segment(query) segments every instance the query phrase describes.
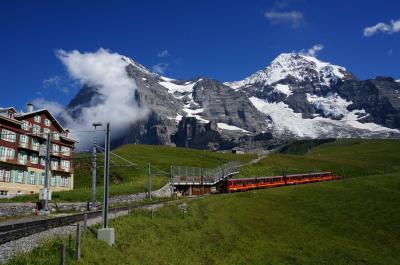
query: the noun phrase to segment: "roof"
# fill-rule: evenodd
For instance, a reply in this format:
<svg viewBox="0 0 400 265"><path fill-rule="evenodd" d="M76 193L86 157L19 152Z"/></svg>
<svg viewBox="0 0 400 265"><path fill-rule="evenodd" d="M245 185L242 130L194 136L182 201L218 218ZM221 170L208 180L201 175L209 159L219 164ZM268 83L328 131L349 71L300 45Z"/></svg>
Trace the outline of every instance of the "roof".
<svg viewBox="0 0 400 265"><path fill-rule="evenodd" d="M0 119L6 120L7 121L12 122L16 124L21 125L22 123L23 122L13 119L12 119L8 117L1 115L0 114Z"/></svg>
<svg viewBox="0 0 400 265"><path fill-rule="evenodd" d="M15 112L17 112L15 108L13 107L6 107L4 108L0 107L0 111L13 110Z"/></svg>
<svg viewBox="0 0 400 265"><path fill-rule="evenodd" d="M70 141L76 143L80 143L78 141L62 135L60 135L61 138L67 141Z"/></svg>
<svg viewBox="0 0 400 265"><path fill-rule="evenodd" d="M17 113L15 114L15 118L22 118L33 115L41 113L43 113L43 112L47 114L52 122L56 124L62 131L66 131L66 127L65 129L58 120L46 109L41 109L34 111L25 113L23 112Z"/></svg>
<svg viewBox="0 0 400 265"><path fill-rule="evenodd" d="M257 179L277 178L281 178L284 176L280 175L278 176L264 176L249 178L241 178L229 179L232 180L237 180L241 181ZM286 177L301 176L306 175L323 174L332 173L330 172L312 172L308 173L298 174L286 175Z"/></svg>

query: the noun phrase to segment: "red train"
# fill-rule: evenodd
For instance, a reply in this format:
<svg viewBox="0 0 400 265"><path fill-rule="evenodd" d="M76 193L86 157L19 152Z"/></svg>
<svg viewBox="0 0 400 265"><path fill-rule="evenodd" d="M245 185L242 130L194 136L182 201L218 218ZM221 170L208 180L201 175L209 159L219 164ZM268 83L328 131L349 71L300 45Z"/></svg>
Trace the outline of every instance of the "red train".
<svg viewBox="0 0 400 265"><path fill-rule="evenodd" d="M243 191L254 189L269 188L281 186L301 184L314 182L334 180L343 178L340 176L335 176L330 172L315 172L313 173L301 174L278 176L259 177L253 178L247 178L229 179L227 187L228 192Z"/></svg>

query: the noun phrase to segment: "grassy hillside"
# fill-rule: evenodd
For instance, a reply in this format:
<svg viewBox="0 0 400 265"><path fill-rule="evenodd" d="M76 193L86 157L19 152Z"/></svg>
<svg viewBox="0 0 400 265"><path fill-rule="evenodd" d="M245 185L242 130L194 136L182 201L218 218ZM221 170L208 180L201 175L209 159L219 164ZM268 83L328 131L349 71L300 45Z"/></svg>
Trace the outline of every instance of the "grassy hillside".
<svg viewBox="0 0 400 265"><path fill-rule="evenodd" d="M312 149L304 155L272 154L255 164L244 167L241 172L241 176L257 176L278 174L282 174L283 168L289 173L296 173L325 170L334 172L336 174L348 177L362 176L400 171L400 140L339 140L334 142L320 145Z"/></svg>
<svg viewBox="0 0 400 265"><path fill-rule="evenodd" d="M86 233L83 238L82 261L78 264L363 264L400 264L400 215L397 204L400 200L400 173L376 176L350 178L340 181L286 187L242 193L215 196L188 202L188 213L184 218L176 205L165 207L156 212L152 220L149 212L134 212L128 216L111 221L110 225L116 229L116 246L110 247L96 240L94 234ZM9 264L57 264L59 241L53 241L25 256L16 258ZM68 264L77 264L70 258Z"/></svg>
<svg viewBox="0 0 400 265"><path fill-rule="evenodd" d="M152 166L152 190L157 189L166 184L169 178L170 165L176 165L213 168L230 161L239 161L244 163L254 158L254 155L240 155L219 153L185 148L178 148L163 146L141 145L126 145L112 151L114 153L138 165L136 166L131 166L126 162L120 159L115 156L111 155L110 172L110 194L113 195L134 193L147 191L147 163L150 162ZM75 183L73 191L61 192L53 193L53 201L88 201L91 197L91 154L77 154L75 161L75 174L74 179ZM97 197L99 201L102 197L103 171L103 155L99 153L98 157L97 186L98 184ZM9 200L0 200L3 201L37 201L37 195L19 196Z"/></svg>

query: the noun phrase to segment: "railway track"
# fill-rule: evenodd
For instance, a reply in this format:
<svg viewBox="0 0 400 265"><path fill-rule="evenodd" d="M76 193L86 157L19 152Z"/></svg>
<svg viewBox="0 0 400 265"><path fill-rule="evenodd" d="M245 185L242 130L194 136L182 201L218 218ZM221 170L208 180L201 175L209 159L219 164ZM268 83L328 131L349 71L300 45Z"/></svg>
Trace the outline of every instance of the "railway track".
<svg viewBox="0 0 400 265"><path fill-rule="evenodd" d="M98 210L96 211L84 212L82 213L59 217L50 218L48 219L31 221L19 223L0 226L0 245L9 242L44 231L54 228L60 227L73 224L84 220L85 213L87 215L87 219L95 218L101 216L103 211ZM163 205L171 201L161 201L156 202L136 205L130 205L126 206L116 207L109 209L109 213L114 213L122 211L128 211L132 209L138 209L156 205Z"/></svg>

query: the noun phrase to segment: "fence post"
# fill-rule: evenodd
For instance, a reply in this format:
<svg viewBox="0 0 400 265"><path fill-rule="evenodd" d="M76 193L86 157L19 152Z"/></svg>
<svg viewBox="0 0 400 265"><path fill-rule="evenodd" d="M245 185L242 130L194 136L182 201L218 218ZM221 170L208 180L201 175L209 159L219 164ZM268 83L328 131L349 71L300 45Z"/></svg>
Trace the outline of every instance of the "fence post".
<svg viewBox="0 0 400 265"><path fill-rule="evenodd" d="M60 246L60 265L65 265L65 245L63 242Z"/></svg>
<svg viewBox="0 0 400 265"><path fill-rule="evenodd" d="M70 233L69 237L68 246L68 251L70 257L72 253L71 245L72 243L72 237Z"/></svg>
<svg viewBox="0 0 400 265"><path fill-rule="evenodd" d="M80 226L78 222L77 226L76 235L76 258L79 262L80 258L80 251L81 243L80 230Z"/></svg>
<svg viewBox="0 0 400 265"><path fill-rule="evenodd" d="M83 227L85 231L87 228L87 215L85 212L84 216L84 220Z"/></svg>

